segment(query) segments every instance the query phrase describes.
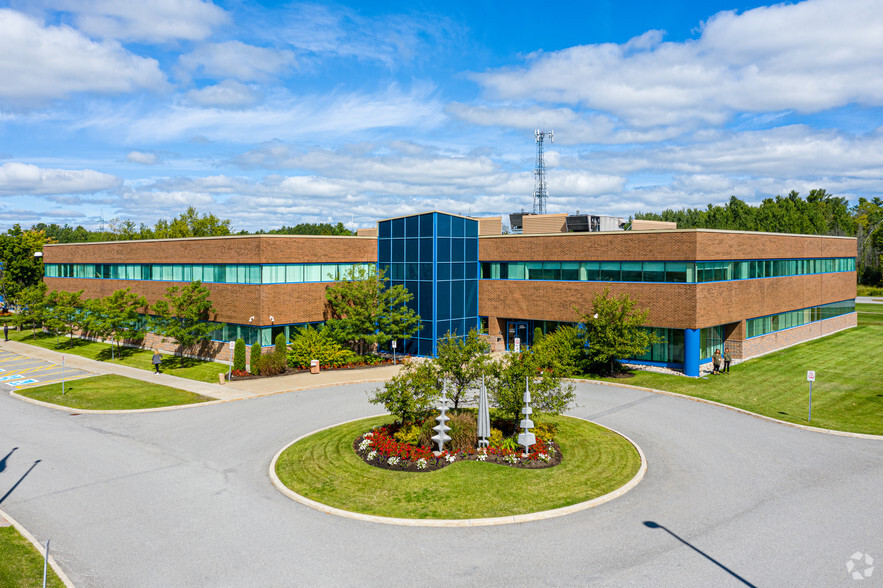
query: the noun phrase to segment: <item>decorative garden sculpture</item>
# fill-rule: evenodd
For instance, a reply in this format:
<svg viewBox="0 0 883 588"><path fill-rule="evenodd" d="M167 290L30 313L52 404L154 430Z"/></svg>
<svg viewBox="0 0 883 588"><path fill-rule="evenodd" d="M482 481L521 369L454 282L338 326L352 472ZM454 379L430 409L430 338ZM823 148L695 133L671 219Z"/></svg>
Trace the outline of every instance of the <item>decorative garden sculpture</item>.
<svg viewBox="0 0 883 588"><path fill-rule="evenodd" d="M518 444L524 447L523 457L527 457L529 453L529 448L537 441L534 433L529 430L534 427L534 422L529 418L533 411L530 405L531 399L529 388L529 379L526 377L526 383L525 392L523 397L524 405L521 411L525 418L521 420L519 426L523 428L523 432L519 433L517 440Z"/></svg>
<svg viewBox="0 0 883 588"><path fill-rule="evenodd" d="M445 423L451 419L445 414L448 407L449 400L444 396L437 407L440 412L439 416L435 418L439 424L432 428L438 433L430 439L438 444L438 452L441 453L444 449L444 443L451 440L451 437L447 435L447 432L451 430Z"/></svg>
<svg viewBox="0 0 883 588"><path fill-rule="evenodd" d="M491 430L487 391L484 378L482 378L482 382L480 390L477 429L477 435L479 438L478 444L479 448L485 448L489 446L489 438L491 434Z"/></svg>

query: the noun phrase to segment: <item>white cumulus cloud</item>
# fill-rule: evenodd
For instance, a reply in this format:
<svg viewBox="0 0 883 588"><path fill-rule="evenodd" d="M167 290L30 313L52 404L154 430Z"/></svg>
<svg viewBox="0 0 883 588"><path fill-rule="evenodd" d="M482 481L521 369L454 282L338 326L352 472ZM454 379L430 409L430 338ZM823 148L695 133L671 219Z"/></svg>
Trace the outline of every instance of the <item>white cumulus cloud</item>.
<svg viewBox="0 0 883 588"><path fill-rule="evenodd" d="M0 195L41 195L97 192L118 187L121 183L120 178L92 170L73 170L41 168L35 165L15 162L7 162L0 166Z"/></svg>
<svg viewBox="0 0 883 588"><path fill-rule="evenodd" d="M0 8L0 97L18 101L34 99L61 98L76 92L118 93L131 92L140 88L161 89L167 84L156 60L133 55L114 41L95 42L68 26L45 26L33 18L12 10Z"/></svg>
<svg viewBox="0 0 883 588"><path fill-rule="evenodd" d="M736 112L766 112L784 110L812 113L849 104L883 106L883 3L879 0L810 0L796 4L779 4L747 11L718 13L702 26L700 38L681 42L663 42L659 31L651 31L625 44L601 44L578 46L555 52L531 54L525 66L474 74L474 78L493 95L506 100L526 100L575 105L605 112L639 127L691 124L721 125Z"/></svg>
<svg viewBox="0 0 883 588"><path fill-rule="evenodd" d="M250 45L237 41L228 41L221 43L211 43L202 45L190 53L183 55L178 59L180 67L196 74L216 78L233 78L243 81L264 80L293 65L295 61L293 52L286 50L278 50Z"/></svg>
<svg viewBox="0 0 883 588"><path fill-rule="evenodd" d="M261 100L261 94L250 87L234 80L226 80L221 83L189 91L186 95L187 99L193 104L200 107L237 108L243 108L255 105Z"/></svg>
<svg viewBox="0 0 883 588"><path fill-rule="evenodd" d="M136 0L55 0L50 3L53 9L72 13L77 27L88 34L99 37L139 41L162 42L173 40L201 40L209 36L215 28L229 21L226 12L211 2L200 0L151 0L147 2Z"/></svg>

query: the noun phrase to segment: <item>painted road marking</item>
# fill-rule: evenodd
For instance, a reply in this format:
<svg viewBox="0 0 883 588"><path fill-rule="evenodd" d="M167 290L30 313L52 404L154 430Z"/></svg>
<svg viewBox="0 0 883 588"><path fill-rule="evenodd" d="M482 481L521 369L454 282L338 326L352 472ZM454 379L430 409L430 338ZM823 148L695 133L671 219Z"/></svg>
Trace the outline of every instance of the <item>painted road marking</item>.
<svg viewBox="0 0 883 588"><path fill-rule="evenodd" d="M29 384L36 383L39 381L31 379L25 379L27 380L23 380L19 381L17 380L13 382L8 382L8 385L16 386L16 387Z"/></svg>
<svg viewBox="0 0 883 588"><path fill-rule="evenodd" d="M17 375L10 375L6 376L0 377L0 382L4 382L10 380L22 379L25 376Z"/></svg>
<svg viewBox="0 0 883 588"><path fill-rule="evenodd" d="M16 381L15 383L10 382L7 384L11 385L20 386L24 388L30 388L53 384L61 382L63 378L59 378L54 380L44 380L40 381L34 380L28 380L36 383L30 384L20 383ZM83 374L78 376L70 377L66 376L63 380L66 382L94 377L94 374Z"/></svg>

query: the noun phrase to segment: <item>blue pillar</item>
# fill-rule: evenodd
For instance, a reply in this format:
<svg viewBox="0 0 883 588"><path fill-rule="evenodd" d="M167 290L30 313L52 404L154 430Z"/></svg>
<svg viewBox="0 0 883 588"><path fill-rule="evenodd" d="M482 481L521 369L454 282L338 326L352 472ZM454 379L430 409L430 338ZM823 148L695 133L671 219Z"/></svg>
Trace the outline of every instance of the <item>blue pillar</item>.
<svg viewBox="0 0 883 588"><path fill-rule="evenodd" d="M688 329L684 330L684 369L685 375L692 377L699 377L700 373L699 369L700 351L700 333L699 329Z"/></svg>

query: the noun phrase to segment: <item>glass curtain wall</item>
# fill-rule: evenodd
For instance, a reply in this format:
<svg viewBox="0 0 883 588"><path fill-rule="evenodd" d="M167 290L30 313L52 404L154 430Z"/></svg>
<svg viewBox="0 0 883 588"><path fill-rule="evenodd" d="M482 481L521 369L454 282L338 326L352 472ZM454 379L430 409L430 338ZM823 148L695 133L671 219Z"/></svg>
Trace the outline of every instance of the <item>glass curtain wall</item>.
<svg viewBox="0 0 883 588"><path fill-rule="evenodd" d="M434 212L380 221L378 236L378 264L390 279L390 285L402 285L415 296L409 304L421 317L421 330L403 345L405 353L427 356L435 354L436 340L449 332L463 337L471 328L479 328L478 313L478 285L479 273L478 250L478 224L476 220Z"/></svg>

